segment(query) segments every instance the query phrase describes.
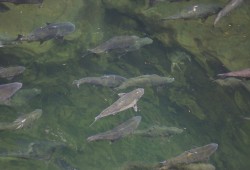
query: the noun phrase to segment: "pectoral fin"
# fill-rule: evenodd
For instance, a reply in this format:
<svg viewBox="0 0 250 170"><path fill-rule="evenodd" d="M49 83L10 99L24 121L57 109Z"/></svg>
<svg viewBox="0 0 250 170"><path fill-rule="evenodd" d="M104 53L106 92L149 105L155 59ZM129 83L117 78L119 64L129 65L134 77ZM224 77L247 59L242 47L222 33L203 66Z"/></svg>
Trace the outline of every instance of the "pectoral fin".
<svg viewBox="0 0 250 170"><path fill-rule="evenodd" d="M133 107L134 111L137 112L138 110L137 104L136 103Z"/></svg>

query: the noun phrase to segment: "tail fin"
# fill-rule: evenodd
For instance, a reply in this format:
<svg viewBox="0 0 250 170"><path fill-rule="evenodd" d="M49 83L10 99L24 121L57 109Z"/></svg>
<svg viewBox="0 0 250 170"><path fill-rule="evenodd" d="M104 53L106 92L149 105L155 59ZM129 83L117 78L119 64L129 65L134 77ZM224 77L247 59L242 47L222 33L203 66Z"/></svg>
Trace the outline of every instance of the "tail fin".
<svg viewBox="0 0 250 170"><path fill-rule="evenodd" d="M217 74L217 77L222 78L226 78L227 77L226 74L222 73L223 74Z"/></svg>
<svg viewBox="0 0 250 170"><path fill-rule="evenodd" d="M83 58L91 54L92 54L92 52L88 50L88 51L85 52L81 57Z"/></svg>
<svg viewBox="0 0 250 170"><path fill-rule="evenodd" d="M95 119L89 126L90 127L98 120L97 116Z"/></svg>
<svg viewBox="0 0 250 170"><path fill-rule="evenodd" d="M22 41L24 36L20 34L18 34L17 39L16 37L15 41Z"/></svg>

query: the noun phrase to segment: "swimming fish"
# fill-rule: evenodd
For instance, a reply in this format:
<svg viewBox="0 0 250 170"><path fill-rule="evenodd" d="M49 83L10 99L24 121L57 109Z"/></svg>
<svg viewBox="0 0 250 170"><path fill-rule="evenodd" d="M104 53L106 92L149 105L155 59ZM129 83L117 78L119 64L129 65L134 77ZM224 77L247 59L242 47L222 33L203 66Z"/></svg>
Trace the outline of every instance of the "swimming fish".
<svg viewBox="0 0 250 170"><path fill-rule="evenodd" d="M123 111L132 107L133 107L134 110L137 111L137 103L140 98L141 98L144 93L144 89L143 88L139 88L127 93L123 93L117 94L121 97L119 99L107 108L102 111L98 116L96 116L94 121L90 126L94 124L97 120L110 115L114 115L118 113L119 112Z"/></svg>
<svg viewBox="0 0 250 170"><path fill-rule="evenodd" d="M132 133L138 126L141 120L141 116L135 116L125 122L119 125L113 129L106 132L101 133L88 137L87 140L89 142L100 140L107 140L114 141L124 137Z"/></svg>
<svg viewBox="0 0 250 170"><path fill-rule="evenodd" d="M217 76L221 78L232 77L246 78L250 78L250 68L246 68L246 69L236 71L225 73L218 74Z"/></svg>
<svg viewBox="0 0 250 170"><path fill-rule="evenodd" d="M12 83L0 85L0 104L8 104L10 97L16 93L22 86L22 83L17 82L13 82L15 83Z"/></svg>
<svg viewBox="0 0 250 170"><path fill-rule="evenodd" d="M0 77L3 78L8 78L6 79L10 80L15 76L20 74L24 72L25 68L26 67L20 66L14 66L10 67L7 67L3 68L5 67L0 67Z"/></svg>

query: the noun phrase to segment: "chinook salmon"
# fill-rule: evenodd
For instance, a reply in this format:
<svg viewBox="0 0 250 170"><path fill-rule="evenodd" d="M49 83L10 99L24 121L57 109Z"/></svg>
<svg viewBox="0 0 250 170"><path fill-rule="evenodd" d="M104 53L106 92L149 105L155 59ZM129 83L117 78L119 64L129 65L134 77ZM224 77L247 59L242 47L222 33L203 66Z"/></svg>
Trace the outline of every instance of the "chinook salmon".
<svg viewBox="0 0 250 170"><path fill-rule="evenodd" d="M89 83L87 84L99 85L109 87L116 87L120 85L120 84L126 80L127 79L121 76L115 75L104 75L106 76L96 77L86 77L78 80L74 80L72 84L74 84L79 88L80 85L82 84Z"/></svg>
<svg viewBox="0 0 250 170"><path fill-rule="evenodd" d="M22 35L18 35L17 41L26 41L28 42L39 41L41 45L44 41L46 41L52 39L63 39L64 36L74 32L75 28L75 25L69 22L63 22L61 23L47 23L47 25L46 26L37 28L32 32L26 36Z"/></svg>
<svg viewBox="0 0 250 170"><path fill-rule="evenodd" d="M10 97L16 93L22 86L22 83L15 82L13 83L12 83L0 85L0 104L8 104Z"/></svg>
<svg viewBox="0 0 250 170"><path fill-rule="evenodd" d="M166 84L171 83L174 81L174 78L169 77L165 77L159 76L155 74L151 74L153 75L144 75L132 78L130 78L124 81L121 85L114 89L119 90L125 89L129 87L139 87L154 86L158 86Z"/></svg>
<svg viewBox="0 0 250 170"><path fill-rule="evenodd" d="M200 147L199 147L186 151L183 153L175 157L168 160L163 161L158 169L159 170L167 170L171 168L171 167L175 167L181 165L186 165L192 163L200 162L208 160L211 155L217 150L218 146L218 144L214 143L210 143L210 144Z"/></svg>
<svg viewBox="0 0 250 170"><path fill-rule="evenodd" d="M243 0L231 0L218 14L214 22L214 26L218 23L220 19L229 13L234 9L239 6L243 3Z"/></svg>
<svg viewBox="0 0 250 170"><path fill-rule="evenodd" d="M0 67L0 77L3 78L8 78L6 79L10 80L15 76L20 74L24 72L25 68L26 67L20 66L14 66L10 67L7 67L3 68L5 67Z"/></svg>
<svg viewBox="0 0 250 170"><path fill-rule="evenodd" d="M116 36L110 39L103 43L92 49L89 49L87 53L82 56L83 57L84 57L92 53L98 54L110 51L111 50L118 50L122 52L126 52L133 51L140 49L141 47L152 43L153 41L153 40L147 37L141 38L137 36L130 36L124 35L126 36Z"/></svg>
<svg viewBox="0 0 250 170"><path fill-rule="evenodd" d="M138 126L141 120L141 116L136 116L119 125L113 129L106 132L100 133L93 136L88 137L87 140L89 142L101 140L107 140L114 141L124 137L132 133Z"/></svg>
<svg viewBox="0 0 250 170"><path fill-rule="evenodd" d="M24 128L29 126L36 120L40 118L42 114L42 110L41 109L37 109L32 112L27 114L22 115L19 117L14 121L10 123L0 123L0 130L16 130Z"/></svg>
<svg viewBox="0 0 250 170"><path fill-rule="evenodd" d="M217 76L222 78L231 77L247 78L250 78L250 68L247 68L242 70L236 71L225 73L218 74Z"/></svg>
<svg viewBox="0 0 250 170"><path fill-rule="evenodd" d="M123 93L117 94L121 97L119 99L107 108L102 111L97 117L96 115L94 122L89 126L92 126L97 120L110 115L114 115L118 113L119 112L126 110L132 107L133 107L134 110L137 111L137 103L140 98L141 98L144 93L144 89L143 88L139 88L127 93Z"/></svg>
<svg viewBox="0 0 250 170"><path fill-rule="evenodd" d="M205 19L210 16L216 14L220 11L221 7L219 5L215 4L198 4L191 6L184 9L179 13L175 15L164 18L161 20L168 20L185 19Z"/></svg>

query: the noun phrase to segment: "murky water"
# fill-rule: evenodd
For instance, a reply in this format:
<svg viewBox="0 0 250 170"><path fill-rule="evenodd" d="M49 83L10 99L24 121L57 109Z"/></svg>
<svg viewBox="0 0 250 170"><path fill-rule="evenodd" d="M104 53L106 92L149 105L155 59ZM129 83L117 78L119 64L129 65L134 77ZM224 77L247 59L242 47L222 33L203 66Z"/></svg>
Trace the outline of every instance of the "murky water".
<svg viewBox="0 0 250 170"><path fill-rule="evenodd" d="M36 169L63 169L72 168L88 170L96 170L103 169L112 170L122 169L131 163L154 164L170 158L192 148L210 143L218 143L218 149L211 157L209 161L219 170L231 170L235 169L246 170L250 167L249 159L250 155L250 121L241 117L250 117L250 95L246 88L241 87L224 87L219 85L212 80L216 74L227 71L218 58L219 52L209 50L200 44L199 52L192 51L192 47L184 47L177 42L174 35L168 41L173 42L168 46L164 45L151 30L137 19L120 13L113 9L106 9L101 1L82 0L69 1L45 0L42 9L35 5L17 5L7 4L12 10L0 14L1 23L0 34L14 37L18 34L27 34L37 27L44 26L46 22L61 22L70 21L76 25L76 31L72 34L65 37L64 41L49 40L40 45L40 42L24 43L14 46L0 48L0 66L12 66L21 65L26 67L24 73L11 80L0 79L1 84L13 82L23 82L23 89L34 88L40 88L42 92L21 106L0 106L0 122L10 122L23 113L28 113L37 108L43 109L43 115L29 128L16 131L0 131L0 153L21 152L27 152L31 143L39 141L43 143L49 142L47 146L52 142L59 145L53 152L49 160L24 159L20 158L0 157L0 169L10 170L17 169L23 170ZM173 83L159 87L145 87L145 93L138 103L139 112L135 112L131 109L122 112L114 116L105 117L89 127L93 120L100 112L118 99L117 92L110 88L84 84L78 88L71 83L83 77L101 76L107 74L117 74L127 78L139 76L145 74L157 74L163 76L171 76L176 79ZM138 129L143 129L155 125L172 126L184 129L183 133L167 138L162 137L148 138L131 135L112 143L103 141L88 143L87 137L111 129L138 114L142 119ZM154 40L153 44L143 47L139 50L126 53L114 52L99 54L92 54L85 57L81 57L87 50L116 35L136 35L142 37L148 36ZM243 54L249 54L249 50L240 46L238 50ZM242 8L237 16L247 13L247 8ZM246 23L236 28L245 32L249 29L243 29ZM135 1L132 5L141 5L145 2ZM121 92L129 92L135 88L132 87ZM249 66L249 61L244 63L244 67ZM176 34L174 30L168 29L171 33ZM205 56L202 60L196 59L201 56ZM181 7L190 2L183 2ZM213 22L207 21L204 26ZM207 65L201 62L207 60ZM226 40L225 44L232 43ZM204 40L195 39L199 42ZM189 21L194 23L200 21Z"/></svg>

